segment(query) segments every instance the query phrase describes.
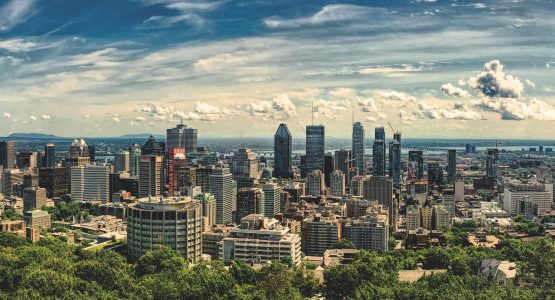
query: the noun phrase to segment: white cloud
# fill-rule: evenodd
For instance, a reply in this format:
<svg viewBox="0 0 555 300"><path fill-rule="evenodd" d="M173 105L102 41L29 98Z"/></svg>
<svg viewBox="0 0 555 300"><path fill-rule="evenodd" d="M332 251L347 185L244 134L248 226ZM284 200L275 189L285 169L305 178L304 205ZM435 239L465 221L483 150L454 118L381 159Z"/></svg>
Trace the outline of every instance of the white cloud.
<svg viewBox="0 0 555 300"><path fill-rule="evenodd" d="M368 116L366 118L365 116L365 121L368 122L375 122L378 120L374 117Z"/></svg>
<svg viewBox="0 0 555 300"><path fill-rule="evenodd" d="M319 99L319 100L314 102L314 113L317 118L321 116L328 118L336 119L340 117L340 113L345 112L350 105L350 101L346 100L340 100L336 101Z"/></svg>
<svg viewBox="0 0 555 300"><path fill-rule="evenodd" d="M240 56L236 54L228 53L224 53L205 58L199 59L194 63L194 67L195 71L200 72L211 73L220 71L231 66L236 66L246 61L246 57Z"/></svg>
<svg viewBox="0 0 555 300"><path fill-rule="evenodd" d="M146 121L146 118L139 116L138 115L135 119L135 121L137 121L141 122Z"/></svg>
<svg viewBox="0 0 555 300"><path fill-rule="evenodd" d="M81 116L85 118L87 119L90 119L92 117L88 114L85 114Z"/></svg>
<svg viewBox="0 0 555 300"><path fill-rule="evenodd" d="M472 96L468 92L458 87L456 87L452 84L450 83L446 83L441 86L441 89L443 93L447 95L452 97L465 98L469 98Z"/></svg>
<svg viewBox="0 0 555 300"><path fill-rule="evenodd" d="M361 6L345 4L334 4L325 6L318 12L312 16L293 19L284 19L276 17L266 18L263 23L269 28L275 29L282 28L292 28L304 26L315 26L328 23L339 22L362 19L363 18L373 11L378 11L378 9L372 9L365 6Z"/></svg>
<svg viewBox="0 0 555 300"><path fill-rule="evenodd" d="M334 98L344 99L348 99L356 97L356 92L355 90L351 88L346 88L342 87L340 88L336 88L328 92L329 96L333 97Z"/></svg>
<svg viewBox="0 0 555 300"><path fill-rule="evenodd" d="M29 119L33 120L33 121L37 120L37 117L31 115L30 117L29 115Z"/></svg>
<svg viewBox="0 0 555 300"><path fill-rule="evenodd" d="M541 100L533 99L528 103L519 101L512 98L490 98L482 97L474 102L474 105L488 111L496 112L500 113L503 120L520 120L531 119L545 121L555 121L555 110L553 106Z"/></svg>
<svg viewBox="0 0 555 300"><path fill-rule="evenodd" d="M11 118L11 114L6 112L3 113L3 118L7 119Z"/></svg>
<svg viewBox="0 0 555 300"><path fill-rule="evenodd" d="M490 97L494 97L517 98L521 96L523 92L523 85L519 78L504 73L504 65L498 60L492 60L484 65L484 71L475 76L470 78L468 82L469 82L470 87L477 90L484 95Z"/></svg>
<svg viewBox="0 0 555 300"><path fill-rule="evenodd" d="M26 21L29 17L33 15L35 6L36 0L10 0L0 7L0 31L6 31L17 25Z"/></svg>
<svg viewBox="0 0 555 300"><path fill-rule="evenodd" d="M536 84L532 81L528 79L526 79L525 82L529 87L534 88L536 87Z"/></svg>
<svg viewBox="0 0 555 300"><path fill-rule="evenodd" d="M358 105L364 113L365 112L373 112L377 111L377 108L374 99L370 98L358 98L357 101Z"/></svg>
<svg viewBox="0 0 555 300"><path fill-rule="evenodd" d="M41 118L42 119L44 120L51 119L51 116L49 115L42 115Z"/></svg>
<svg viewBox="0 0 555 300"><path fill-rule="evenodd" d="M445 107L441 107L437 105L429 105L423 102L418 104L417 109L414 113L414 116L420 119L445 119L468 120L480 120L484 118L477 112L470 110L467 106L460 102L456 102L451 108Z"/></svg>
<svg viewBox="0 0 555 300"><path fill-rule="evenodd" d="M116 116L112 117L112 120L117 123L119 123L121 121L119 117L114 117Z"/></svg>
<svg viewBox="0 0 555 300"><path fill-rule="evenodd" d="M389 90L377 89L372 91L372 93L375 99L378 99L385 102L393 101L406 102L412 102L417 101L415 97L405 93L392 90Z"/></svg>
<svg viewBox="0 0 555 300"><path fill-rule="evenodd" d="M17 53L18 52L27 52L33 50L38 47L38 44L19 38L15 38L17 39L4 40L0 40L0 49L3 49L8 51Z"/></svg>
<svg viewBox="0 0 555 300"><path fill-rule="evenodd" d="M250 115L281 120L287 119L291 117L297 116L297 112L296 107L286 95L281 95L270 101L263 101L253 102L249 104L246 108L246 110Z"/></svg>

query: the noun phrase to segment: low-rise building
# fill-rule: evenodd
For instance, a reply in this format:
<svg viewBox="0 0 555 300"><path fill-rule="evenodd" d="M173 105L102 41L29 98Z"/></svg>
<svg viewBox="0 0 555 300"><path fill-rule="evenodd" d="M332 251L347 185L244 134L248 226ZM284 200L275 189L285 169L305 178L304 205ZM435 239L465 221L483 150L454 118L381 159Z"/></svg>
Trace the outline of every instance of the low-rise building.
<svg viewBox="0 0 555 300"><path fill-rule="evenodd" d="M482 259L480 269L480 274L484 276L491 276L496 279L497 284L504 286L514 281L517 273L517 268L515 262L505 261L500 261L496 259L491 258L487 259Z"/></svg>
<svg viewBox="0 0 555 300"><path fill-rule="evenodd" d="M24 214L24 218L27 225L27 227L29 227L40 230L45 230L50 228L51 226L51 217L48 213L47 211L41 210L32 210L30 211L26 211Z"/></svg>

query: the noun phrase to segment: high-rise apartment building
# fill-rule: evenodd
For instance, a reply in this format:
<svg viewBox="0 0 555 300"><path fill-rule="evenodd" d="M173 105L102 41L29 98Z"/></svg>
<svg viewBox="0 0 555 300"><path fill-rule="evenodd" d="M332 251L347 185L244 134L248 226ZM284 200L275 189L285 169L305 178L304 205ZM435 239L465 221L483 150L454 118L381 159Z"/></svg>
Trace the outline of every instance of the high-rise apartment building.
<svg viewBox="0 0 555 300"><path fill-rule="evenodd" d="M230 170L226 167L217 167L212 170L212 172L209 176L209 189L211 194L213 194L216 200L216 222L219 224L226 224L234 221L232 213L236 205L236 195L234 183Z"/></svg>
<svg viewBox="0 0 555 300"><path fill-rule="evenodd" d="M325 180L323 172L319 170L314 170L308 174L307 179L307 186L308 184L307 193L308 195L312 195L316 196L319 195L323 195L325 190Z"/></svg>
<svg viewBox="0 0 555 300"><path fill-rule="evenodd" d="M280 212L281 202L281 193L282 189L277 183L269 182L267 183L263 183L261 186L263 192L264 202L264 216L269 218L273 218L276 214Z"/></svg>
<svg viewBox="0 0 555 300"><path fill-rule="evenodd" d="M24 211L28 211L38 209L42 209L42 207L46 205L47 201L47 196L46 189L42 188L34 187L31 187L24 189L23 194L24 207Z"/></svg>
<svg viewBox="0 0 555 300"><path fill-rule="evenodd" d="M255 179L259 179L258 168L258 163L255 152L248 148L243 148L238 150L234 155L232 159L232 163L231 170L234 177Z"/></svg>
<svg viewBox="0 0 555 300"><path fill-rule="evenodd" d="M139 176L139 159L141 155L141 149L139 145L135 144L129 150L129 172L131 176Z"/></svg>
<svg viewBox="0 0 555 300"><path fill-rule="evenodd" d="M216 223L216 202L215 198L212 194L208 193L200 193L195 196L195 200L200 203L202 207L203 225L203 232L209 231Z"/></svg>
<svg viewBox="0 0 555 300"><path fill-rule="evenodd" d="M330 248L334 243L341 239L341 224L337 218L333 215L324 215L318 214L302 221L301 229L302 245L302 250L305 255L314 256L322 256L326 249Z"/></svg>
<svg viewBox="0 0 555 300"><path fill-rule="evenodd" d="M401 132L395 132L393 141L389 143L389 176L393 181L395 187L400 189L401 179Z"/></svg>
<svg viewBox="0 0 555 300"><path fill-rule="evenodd" d="M323 172L325 169L324 163L325 149L325 129L323 125L310 125L306 127L306 159L305 174L309 174L315 170L320 170Z"/></svg>
<svg viewBox="0 0 555 300"><path fill-rule="evenodd" d="M492 178L496 179L497 177L497 162L499 158L498 152L498 148L494 148L490 149L487 149L486 166L486 174L487 178Z"/></svg>
<svg viewBox="0 0 555 300"><path fill-rule="evenodd" d="M201 246L202 222L203 218L201 204L188 197L162 198L149 198L140 198L137 204L131 205L128 209L127 224L127 244L130 257L137 259L147 252L155 249L160 246L165 246L171 248L191 263L195 263L199 261L202 253Z"/></svg>
<svg viewBox="0 0 555 300"><path fill-rule="evenodd" d="M143 198L151 196L153 197L157 197L163 194L163 180L162 182L163 174L163 156L157 155L142 155L139 159L139 197Z"/></svg>
<svg viewBox="0 0 555 300"><path fill-rule="evenodd" d="M439 186L443 185L443 166L436 162L429 162L427 166L428 170L427 174L428 180L428 185L432 186L436 185Z"/></svg>
<svg viewBox="0 0 555 300"><path fill-rule="evenodd" d="M338 170L336 170L331 174L330 181L330 194L333 196L343 196L345 193L345 175L342 171Z"/></svg>
<svg viewBox="0 0 555 300"><path fill-rule="evenodd" d="M354 164L359 170L359 175L365 175L366 173L365 150L365 146L364 141L365 135L364 126L360 122L356 122L353 124L352 135L352 155L354 160Z"/></svg>
<svg viewBox="0 0 555 300"><path fill-rule="evenodd" d="M274 163L273 176L280 178L293 178L292 163L292 136L286 124L281 123L278 128L274 136Z"/></svg>
<svg viewBox="0 0 555 300"><path fill-rule="evenodd" d="M130 156L129 151L125 150L121 150L116 153L114 157L115 171L116 172L130 172Z"/></svg>
<svg viewBox="0 0 555 300"><path fill-rule="evenodd" d="M344 225L343 233L342 237L351 240L357 247L357 249L362 249L378 251L388 251L389 226L387 210L382 210L380 206L372 208L368 215L362 216L361 218L353 220Z"/></svg>
<svg viewBox="0 0 555 300"><path fill-rule="evenodd" d="M264 208L265 202L264 193L261 188L242 188L238 189L237 196L237 200L236 221L239 225L241 219L251 214L264 214Z"/></svg>
<svg viewBox="0 0 555 300"><path fill-rule="evenodd" d="M187 163L185 153L185 148L169 148L167 156L167 195L172 196L180 196L182 190L179 185L180 181L179 182L180 170L185 168Z"/></svg>
<svg viewBox="0 0 555 300"><path fill-rule="evenodd" d="M372 174L375 176L385 176L386 164L386 152L385 141L380 139L375 139L373 145L373 157ZM360 169L359 172L360 174Z"/></svg>

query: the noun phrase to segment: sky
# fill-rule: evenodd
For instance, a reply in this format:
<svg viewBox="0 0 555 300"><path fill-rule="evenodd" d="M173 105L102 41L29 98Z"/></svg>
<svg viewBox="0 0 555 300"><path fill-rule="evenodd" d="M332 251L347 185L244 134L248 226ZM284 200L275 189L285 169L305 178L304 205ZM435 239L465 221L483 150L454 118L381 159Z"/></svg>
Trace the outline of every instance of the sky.
<svg viewBox="0 0 555 300"><path fill-rule="evenodd" d="M363 123L369 137L374 127L391 125L409 138L498 138L555 139L555 34L554 3L544 0L460 1L450 0L369 1L189 0L0 0L0 136L16 132L39 132L71 137L106 137L134 133L161 133L182 120L189 127L198 128L200 137L272 137L281 122L287 123L294 137L302 137L314 110L314 123L326 125L326 136L350 137L353 119Z"/></svg>

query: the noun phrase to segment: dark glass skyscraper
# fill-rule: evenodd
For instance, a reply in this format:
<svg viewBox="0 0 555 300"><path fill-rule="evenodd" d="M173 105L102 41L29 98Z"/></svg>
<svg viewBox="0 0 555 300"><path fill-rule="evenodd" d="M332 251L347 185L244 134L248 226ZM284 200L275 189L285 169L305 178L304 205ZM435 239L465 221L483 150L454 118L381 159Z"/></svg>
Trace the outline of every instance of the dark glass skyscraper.
<svg viewBox="0 0 555 300"><path fill-rule="evenodd" d="M372 174L376 176L385 176L386 162L386 152L385 135L385 131L383 127L375 127L375 136L373 148L373 159ZM360 168L359 171L360 173Z"/></svg>
<svg viewBox="0 0 555 300"><path fill-rule="evenodd" d="M186 153L192 153L197 151L197 129L189 128L183 124L179 124L174 128L167 129L166 134L166 149L175 148L185 148Z"/></svg>
<svg viewBox="0 0 555 300"><path fill-rule="evenodd" d="M56 163L56 159L55 157L56 153L56 149L54 144L50 143L45 145L45 150L44 163L44 167L49 168L53 167Z"/></svg>
<svg viewBox="0 0 555 300"><path fill-rule="evenodd" d="M401 145L398 140L394 140L389 143L389 176L393 181L394 187L399 188L400 187L401 177Z"/></svg>
<svg viewBox="0 0 555 300"><path fill-rule="evenodd" d="M281 123L278 128L274 136L274 165L273 176L281 178L291 178L293 174L292 173L292 136L286 124Z"/></svg>
<svg viewBox="0 0 555 300"><path fill-rule="evenodd" d="M352 140L352 153L354 161L354 165L359 168L359 175L366 175L365 151L364 138L365 137L363 125L359 122L353 123Z"/></svg>
<svg viewBox="0 0 555 300"><path fill-rule="evenodd" d="M454 149L449 149L448 152L448 182L451 183L455 181L457 173L456 170L456 150Z"/></svg>
<svg viewBox="0 0 555 300"><path fill-rule="evenodd" d="M409 151L409 176L413 179L422 179L423 177L423 152L420 150L414 151Z"/></svg>
<svg viewBox="0 0 555 300"><path fill-rule="evenodd" d="M15 142L13 141L0 141L0 163L4 168L5 169L13 169L15 166Z"/></svg>
<svg viewBox="0 0 555 300"><path fill-rule="evenodd" d="M307 175L314 170L324 170L324 159L325 151L324 153L325 141L325 130L323 125L310 125L306 127L306 166L305 171Z"/></svg>
<svg viewBox="0 0 555 300"><path fill-rule="evenodd" d="M499 156L498 153L498 149L496 148L490 148L492 149L487 149L486 168L486 172L487 178L497 178L497 161Z"/></svg>

